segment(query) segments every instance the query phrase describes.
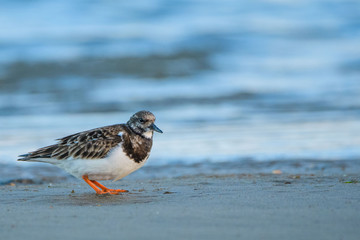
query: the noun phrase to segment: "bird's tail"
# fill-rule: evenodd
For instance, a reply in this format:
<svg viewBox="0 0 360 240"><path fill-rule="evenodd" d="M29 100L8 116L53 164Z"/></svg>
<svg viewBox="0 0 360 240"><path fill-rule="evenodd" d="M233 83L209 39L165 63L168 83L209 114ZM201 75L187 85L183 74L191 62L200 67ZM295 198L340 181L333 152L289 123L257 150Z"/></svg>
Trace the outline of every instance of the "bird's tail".
<svg viewBox="0 0 360 240"><path fill-rule="evenodd" d="M49 161L49 159L47 158L36 158L30 157L30 154L22 154L24 155L19 155L17 161L33 162L43 162L48 163Z"/></svg>
<svg viewBox="0 0 360 240"><path fill-rule="evenodd" d="M20 157L16 160L19 161L28 161L31 159L29 157L30 153L26 153L28 154L24 154L17 156Z"/></svg>
<svg viewBox="0 0 360 240"><path fill-rule="evenodd" d="M49 162L49 158L50 160L53 152L57 147L56 143L55 145L48 146L43 148L41 148L35 151L20 155L18 157L17 161L21 161L40 162Z"/></svg>

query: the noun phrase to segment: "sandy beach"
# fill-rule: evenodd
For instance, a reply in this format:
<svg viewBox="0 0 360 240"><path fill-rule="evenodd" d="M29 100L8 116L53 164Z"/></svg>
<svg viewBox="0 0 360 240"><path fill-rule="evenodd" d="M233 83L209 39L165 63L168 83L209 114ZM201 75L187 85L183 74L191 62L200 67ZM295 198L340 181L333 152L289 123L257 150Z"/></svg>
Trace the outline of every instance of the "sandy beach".
<svg viewBox="0 0 360 240"><path fill-rule="evenodd" d="M298 175L282 174L233 174L229 175L194 175L172 178L146 179L125 179L115 183L107 182L110 187L121 187L131 192L114 196L98 196L84 183L75 179L66 180L62 182L38 184L27 184L11 183L1 186L0 230L3 239L166 239L334 239L358 239L360 235L360 187L359 183L360 175L353 174L347 175L339 174L324 176L320 174L302 174Z"/></svg>

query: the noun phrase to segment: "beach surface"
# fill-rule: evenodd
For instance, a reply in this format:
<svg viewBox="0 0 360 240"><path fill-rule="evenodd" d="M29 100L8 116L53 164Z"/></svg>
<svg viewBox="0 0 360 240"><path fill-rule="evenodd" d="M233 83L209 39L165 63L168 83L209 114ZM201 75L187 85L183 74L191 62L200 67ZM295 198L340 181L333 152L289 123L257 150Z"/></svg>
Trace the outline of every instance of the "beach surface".
<svg viewBox="0 0 360 240"><path fill-rule="evenodd" d="M176 177L168 177L148 179L124 179L118 182L103 182L106 186L126 189L131 192L118 195L108 195L98 196L85 183L72 178L52 183L26 184L14 181L1 186L0 229L2 239L159 239L327 239L359 239L360 233L360 174L286 174L259 173L255 174L198 174Z"/></svg>

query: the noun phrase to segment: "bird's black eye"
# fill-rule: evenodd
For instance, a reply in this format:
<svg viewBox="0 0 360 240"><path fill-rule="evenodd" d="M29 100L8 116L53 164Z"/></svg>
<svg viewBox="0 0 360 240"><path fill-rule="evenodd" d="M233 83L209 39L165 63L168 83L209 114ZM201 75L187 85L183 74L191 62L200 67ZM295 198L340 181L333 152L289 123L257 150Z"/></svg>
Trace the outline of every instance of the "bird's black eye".
<svg viewBox="0 0 360 240"><path fill-rule="evenodd" d="M140 123L144 123L145 122L144 119L140 118L139 121Z"/></svg>

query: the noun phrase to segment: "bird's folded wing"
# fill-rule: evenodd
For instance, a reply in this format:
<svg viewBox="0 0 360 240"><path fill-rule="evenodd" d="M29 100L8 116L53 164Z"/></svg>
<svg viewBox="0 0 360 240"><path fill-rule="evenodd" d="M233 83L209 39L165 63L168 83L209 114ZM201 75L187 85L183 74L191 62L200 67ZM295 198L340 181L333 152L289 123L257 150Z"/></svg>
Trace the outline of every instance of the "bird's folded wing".
<svg viewBox="0 0 360 240"><path fill-rule="evenodd" d="M121 124L117 124L119 125L114 125L90 130L81 132L58 139L58 143L53 145L41 148L35 151L28 154L23 155L25 161L26 159L39 158L51 158L61 160L69 158L80 159L97 159L106 157L113 147L117 146L117 145L123 141L121 135L124 130L124 126Z"/></svg>

